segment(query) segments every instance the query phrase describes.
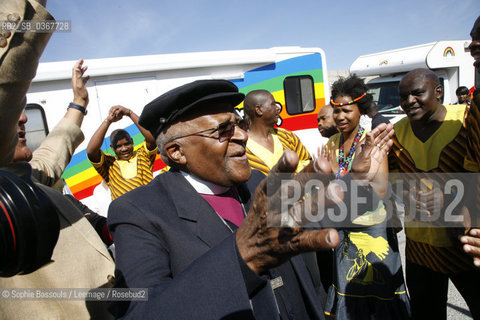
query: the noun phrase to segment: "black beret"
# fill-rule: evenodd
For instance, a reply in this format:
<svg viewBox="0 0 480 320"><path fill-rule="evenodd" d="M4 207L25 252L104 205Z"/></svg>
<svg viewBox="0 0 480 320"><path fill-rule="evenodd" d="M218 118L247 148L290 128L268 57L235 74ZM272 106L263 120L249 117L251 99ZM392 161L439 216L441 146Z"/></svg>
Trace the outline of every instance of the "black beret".
<svg viewBox="0 0 480 320"><path fill-rule="evenodd" d="M191 111L198 107L204 106L205 102L225 102L230 103L234 107L244 100L244 94L238 92L238 88L232 82L225 80L198 80L171 90L153 100L144 107L139 119L139 124L143 127L150 131L155 138L157 137L165 125L171 123L176 119L190 110Z"/></svg>

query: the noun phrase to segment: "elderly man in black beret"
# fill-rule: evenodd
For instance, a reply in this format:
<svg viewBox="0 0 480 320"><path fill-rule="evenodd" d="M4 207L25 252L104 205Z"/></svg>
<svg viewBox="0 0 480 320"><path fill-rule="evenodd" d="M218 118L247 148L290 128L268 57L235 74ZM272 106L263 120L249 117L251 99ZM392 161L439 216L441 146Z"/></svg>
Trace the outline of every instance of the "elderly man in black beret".
<svg viewBox="0 0 480 320"><path fill-rule="evenodd" d="M162 160L173 169L158 176L149 185L137 188L113 201L110 207L108 221L116 245L117 287L148 288L148 301L132 301L126 305L116 304L113 311L132 319L260 319L320 319L324 317L322 307L302 258L297 256L301 252L334 248L338 243L338 234L334 229L312 230L307 231L296 228L267 228L267 220L273 211L267 207L267 184L264 179L258 187L252 200L244 184L251 174L245 151L247 135L244 121L235 113L234 108L244 97L231 82L223 80L201 80L177 88L159 97L146 106L140 118L140 124L149 130L157 140ZM268 177L274 179L281 172L294 173L298 160L296 154L287 151ZM387 143L390 133L385 130L369 144ZM269 183L269 199L276 196L271 188Z"/></svg>

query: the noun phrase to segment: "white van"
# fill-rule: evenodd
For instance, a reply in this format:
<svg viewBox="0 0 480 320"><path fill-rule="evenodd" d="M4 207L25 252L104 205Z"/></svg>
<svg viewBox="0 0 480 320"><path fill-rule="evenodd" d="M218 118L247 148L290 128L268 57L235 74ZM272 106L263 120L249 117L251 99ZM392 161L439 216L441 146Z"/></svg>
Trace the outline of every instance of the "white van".
<svg viewBox="0 0 480 320"><path fill-rule="evenodd" d="M235 83L241 92L246 93L256 89L267 89L283 107L280 116L282 120L279 126L296 132L307 146L317 141L320 136L317 129L316 116L319 110L330 99L324 50L318 48L278 47L268 49L169 54L88 60L84 61L88 68L87 73L91 78L87 85L90 101L87 114L83 122L82 129L85 135L85 140L77 149L63 177L77 199L86 199L92 196L94 188L101 182L101 178L87 160L85 149L92 135L106 117L111 106L119 104L131 109L139 115L145 105L158 96L176 87L198 79L226 79ZM27 140L33 150L39 144L48 132L48 128L52 128L60 121L73 97L70 83L71 71L75 61L41 63L27 95L28 106ZM134 124L127 118L111 125L104 141L102 149L113 154L109 147L109 134L115 129L124 128L131 134L135 146L139 146L143 138ZM164 165L158 156L153 171L159 171Z"/></svg>
<svg viewBox="0 0 480 320"><path fill-rule="evenodd" d="M417 68L426 68L435 72L439 77L444 87L444 104L452 104L458 101L455 92L459 86L465 86L469 88L474 88L475 71L473 65L473 59L468 48L471 40L458 40L456 41L441 41L359 56L350 67L350 73L365 78L380 112L394 122L405 116L399 105L398 86L401 79L407 72Z"/></svg>

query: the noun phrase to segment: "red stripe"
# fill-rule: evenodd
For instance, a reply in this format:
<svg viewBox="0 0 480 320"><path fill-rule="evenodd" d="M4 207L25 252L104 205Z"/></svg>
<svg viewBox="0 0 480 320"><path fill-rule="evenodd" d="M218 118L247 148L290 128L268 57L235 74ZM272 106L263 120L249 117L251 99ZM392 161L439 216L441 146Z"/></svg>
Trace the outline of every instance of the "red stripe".
<svg viewBox="0 0 480 320"><path fill-rule="evenodd" d="M317 128L318 124L317 123L317 114L313 113L314 114L309 114L291 117L289 118L283 119L283 124L282 122L281 128L286 129L290 131L293 131L305 129Z"/></svg>
<svg viewBox="0 0 480 320"><path fill-rule="evenodd" d="M2 202L0 202L0 205L3 210L4 213L9 223L12 235L14 248L16 251L16 238L14 229L13 224L7 211Z"/></svg>
<svg viewBox="0 0 480 320"><path fill-rule="evenodd" d="M92 195L95 188L99 183L94 185L93 185L89 187L79 191L73 194L76 199L80 200L88 197Z"/></svg>
<svg viewBox="0 0 480 320"><path fill-rule="evenodd" d="M155 172L159 170L160 170L166 166L165 164L158 155L157 155L156 159L154 163L153 170Z"/></svg>

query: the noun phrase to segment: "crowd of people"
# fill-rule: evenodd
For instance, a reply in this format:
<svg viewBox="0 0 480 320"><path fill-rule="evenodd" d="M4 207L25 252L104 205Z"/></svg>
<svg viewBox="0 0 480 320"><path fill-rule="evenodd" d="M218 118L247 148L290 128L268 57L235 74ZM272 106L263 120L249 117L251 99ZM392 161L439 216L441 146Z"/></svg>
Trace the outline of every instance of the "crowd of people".
<svg viewBox="0 0 480 320"><path fill-rule="evenodd" d="M27 91L50 33L15 33L2 36L6 43L0 47L0 111L1 121L0 165L6 170L16 162L21 174L30 177L55 206L60 224L59 236L49 263L33 272L0 278L1 288L148 288L147 300L94 301L46 299L37 301L0 299L0 319L54 318L71 319L313 319L446 319L448 279L452 281L466 302L474 319L480 319L480 290L480 254L479 193L471 193L455 212L465 217L466 225L439 225L416 218L404 222L406 237L406 275L405 279L396 235L403 225L390 223L399 219L395 208L388 204L394 196L388 192L389 176L398 172L408 187L395 197L405 202L405 217L440 216L455 199L433 187L427 178L443 184L450 175L480 172L480 91L475 91L471 100L458 88L459 104L442 105L443 87L434 72L417 68L403 77L399 86L400 103L407 116L394 125L379 113L364 81L355 75L337 80L331 87L331 101L318 112L318 129L324 140L316 155L310 154L295 133L276 127L281 107L269 91L257 90L244 94L229 80L198 80L171 90L148 103L139 116L125 106L113 106L87 145L87 157L108 188L112 199L106 219L71 196L53 189L84 137L80 127L88 109L87 68L80 58L72 68L73 99L62 119L34 153L26 146L25 125L28 120L24 111ZM4 13L27 20L54 20L45 8L46 0L5 0L0 5L0 21ZM136 151L129 131L115 130L110 135L111 155L100 148L111 124L125 117L130 118L145 139ZM470 49L476 68L480 71L480 16L472 28ZM302 190L300 199L292 206L286 205L284 180L295 182ZM308 221L314 209L347 214L341 222L331 220ZM154 178L153 165L157 152L168 168ZM362 114L372 119L370 129L360 123ZM243 101L245 119L235 109ZM318 182L313 189L307 188L313 180ZM107 248L114 243L115 255ZM340 188L357 184L359 188Z"/></svg>

